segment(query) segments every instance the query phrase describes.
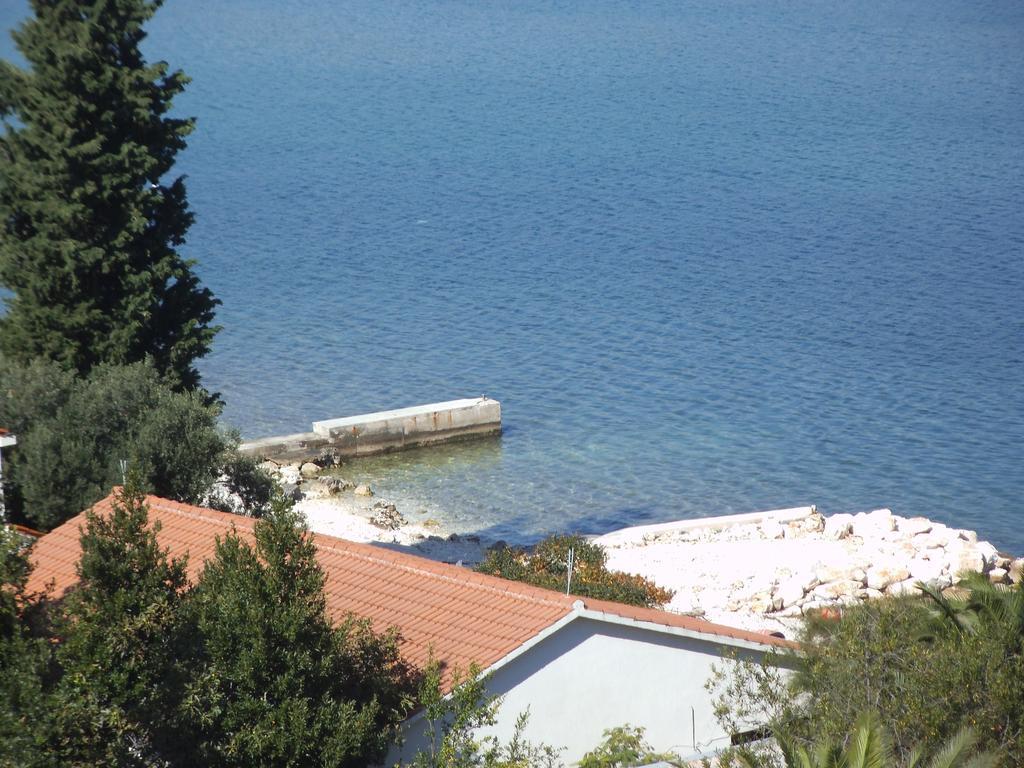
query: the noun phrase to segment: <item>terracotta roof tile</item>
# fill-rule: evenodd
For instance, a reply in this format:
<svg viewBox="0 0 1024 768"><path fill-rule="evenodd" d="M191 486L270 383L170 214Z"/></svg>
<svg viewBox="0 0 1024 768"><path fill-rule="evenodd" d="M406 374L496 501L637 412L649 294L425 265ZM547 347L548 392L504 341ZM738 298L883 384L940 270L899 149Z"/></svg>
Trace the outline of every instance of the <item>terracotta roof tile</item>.
<svg viewBox="0 0 1024 768"><path fill-rule="evenodd" d="M402 653L413 663L423 665L431 653L447 665L446 686L454 666L465 670L473 661L486 669L571 612L577 598L371 545L355 543L321 534L312 534L324 572L328 612L335 621L342 621L350 613L369 619L378 632L394 625L400 630ZM234 529L242 539L252 542L255 520L149 496L150 520L161 522L158 540L175 557L187 553L189 579L196 581L205 561L214 555L216 540ZM35 566L28 588L41 591L52 579L59 597L77 581L76 564L80 553L79 538L84 512L37 540L32 555ZM760 643L780 645L785 641L665 612L588 599L585 607L615 616ZM111 496L93 506L100 515L111 510Z"/></svg>

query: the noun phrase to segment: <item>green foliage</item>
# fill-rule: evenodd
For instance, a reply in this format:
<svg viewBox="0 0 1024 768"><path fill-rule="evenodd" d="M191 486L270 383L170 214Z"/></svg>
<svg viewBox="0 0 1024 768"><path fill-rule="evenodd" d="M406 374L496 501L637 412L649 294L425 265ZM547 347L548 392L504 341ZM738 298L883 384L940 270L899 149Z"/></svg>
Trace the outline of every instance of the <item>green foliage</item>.
<svg viewBox="0 0 1024 768"><path fill-rule="evenodd" d="M680 766L684 764L679 756L672 754L655 752L644 738L644 728L625 725L603 731L603 742L593 750L585 754L578 763L579 768L628 768L658 762L663 762Z"/></svg>
<svg viewBox="0 0 1024 768"><path fill-rule="evenodd" d="M310 537L297 515L282 500L256 527L256 546L249 546L233 534L218 542L217 552L195 587L187 581L185 561L172 559L157 543L158 524L150 525L145 499L132 478L117 498L110 515L88 513L81 537L80 583L63 601L48 605L58 620L54 635L63 639L51 664L49 641L33 639L23 613L24 555L0 546L0 573L4 595L18 598L4 601L7 631L0 636L0 766L341 766L362 766L381 760L410 704L413 682L409 668L399 659L395 636L375 636L366 622L350 620L335 629L325 613L324 582Z"/></svg>
<svg viewBox="0 0 1024 768"><path fill-rule="evenodd" d="M531 553L521 549L505 547L491 551L477 569L481 572L546 588L565 592L568 572L569 549L573 550L572 594L647 607L655 607L670 601L674 592L661 588L643 577L608 570L606 565L607 555L601 547L579 535L555 535L537 544Z"/></svg>
<svg viewBox="0 0 1024 768"><path fill-rule="evenodd" d="M256 517L261 517L268 512L277 489L274 479L262 469L254 458L230 450L226 455L222 469L225 493L215 490L207 495L204 500L205 505L222 511Z"/></svg>
<svg viewBox="0 0 1024 768"><path fill-rule="evenodd" d="M183 650L192 636L181 620L182 597L187 585L185 559L171 559L157 544L158 524L150 527L144 497L132 480L117 496L109 517L88 512L81 538L82 554L78 566L79 584L65 601L65 613L60 635L65 638L57 655L63 672L54 696L59 703L50 748L66 765L94 765L104 763L135 765L157 764L187 748L187 742L173 715L191 673Z"/></svg>
<svg viewBox="0 0 1024 768"><path fill-rule="evenodd" d="M39 356L85 374L100 362L123 364L149 359L177 390L196 388L199 378L193 361L206 354L217 328L211 326L217 301L199 282L190 263L177 253L192 221L182 177L168 179L177 152L184 148L194 121L167 116L173 98L183 91L188 79L179 71L169 72L166 62L147 64L139 51L144 23L156 12L161 0L31 0L33 15L11 34L28 64L27 70L0 61L0 112L5 130L0 144L0 283L14 293L0 322L0 347L22 363Z"/></svg>
<svg viewBox="0 0 1024 768"><path fill-rule="evenodd" d="M520 713L512 738L504 745L494 736L478 736L477 730L495 724L500 700L486 694L486 678L481 675L479 668L473 664L465 675L455 669L451 693L445 696L441 684L441 666L433 661L424 672L418 691L418 701L423 708L422 716L426 724L427 746L416 754L409 766L413 768L552 768L558 764L558 750L546 745L534 745L524 739L522 733L528 721L528 713Z"/></svg>
<svg viewBox="0 0 1024 768"><path fill-rule="evenodd" d="M30 568L24 545L19 536L0 519L0 702L4 703L0 711L0 768L44 765L44 752L37 737L39 733L38 724L45 722L49 714L43 687L49 661L49 644L44 640L33 637L24 616L27 598L25 587Z"/></svg>
<svg viewBox="0 0 1024 768"><path fill-rule="evenodd" d="M408 706L412 686L409 669L399 659L395 635L376 636L366 622L353 619L334 629L326 614L323 574L315 559L315 548L302 520L283 500L277 499L272 512L257 523L255 549L232 534L218 541L215 558L207 564L189 605L202 646L193 664L195 676L184 704L186 715L201 744L199 764L214 766L249 765L278 766L363 766L383 757Z"/></svg>
<svg viewBox="0 0 1024 768"><path fill-rule="evenodd" d="M943 608L933 598L912 597L872 601L846 610L841 620L810 619L803 630L801 657L788 659L798 670L788 679L769 668L738 664L735 673L718 679L720 718L727 729L737 731L743 723L771 721L775 732L808 749L819 740L842 745L851 725L864 711L877 711L891 738L895 764L904 765L916 749L931 755L966 727L976 734L981 750L999 750L1008 765L1024 765L1024 659L1020 630L1020 587L1008 591L979 580L971 580L967 595Z"/></svg>
<svg viewBox="0 0 1024 768"><path fill-rule="evenodd" d="M0 356L4 377L0 389L0 423L8 424L19 435L19 445L5 457L11 509L38 527L51 528L105 496L122 478L119 461L126 460L146 489L161 496L192 503L202 502L223 470L229 471L229 485L239 491L251 514L259 514L267 505L271 482L251 461L233 454L236 438L218 429L219 409L194 392L174 392L150 364L140 363L124 366L98 365L88 377L80 378L67 374L55 364L37 361L23 367Z"/></svg>
<svg viewBox="0 0 1024 768"><path fill-rule="evenodd" d="M962 729L951 737L924 763L923 751L914 749L906 760L897 759L890 737L876 713L866 710L857 719L852 730L842 744L821 738L809 748L799 744L784 734L779 734L777 740L782 764L787 768L995 768L998 758L994 752L976 752L977 738L969 729ZM777 760L758 756L748 751L739 751L730 756L744 768L766 768L777 764Z"/></svg>

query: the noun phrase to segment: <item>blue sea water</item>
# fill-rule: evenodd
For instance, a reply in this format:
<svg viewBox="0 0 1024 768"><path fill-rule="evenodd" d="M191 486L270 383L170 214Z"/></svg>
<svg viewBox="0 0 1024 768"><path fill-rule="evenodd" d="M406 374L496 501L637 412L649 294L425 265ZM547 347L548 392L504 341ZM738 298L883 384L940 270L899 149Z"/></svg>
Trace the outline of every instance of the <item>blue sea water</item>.
<svg viewBox="0 0 1024 768"><path fill-rule="evenodd" d="M197 218L186 251L219 298L222 332L201 368L206 385L224 394L226 419L248 437L306 430L312 420L484 393L502 401L506 430L503 438L368 460L349 468L412 517L435 516L462 529L522 541L556 529L600 532L617 526L813 503L827 513L884 507L972 528L1006 550L1024 551L1024 5L1014 0L867 0L859 3L765 0L546 0L169 0L149 25L148 56L185 69L194 80L176 106L200 122L179 162ZM2 26L11 27L25 12L21 2L0 8Z"/></svg>

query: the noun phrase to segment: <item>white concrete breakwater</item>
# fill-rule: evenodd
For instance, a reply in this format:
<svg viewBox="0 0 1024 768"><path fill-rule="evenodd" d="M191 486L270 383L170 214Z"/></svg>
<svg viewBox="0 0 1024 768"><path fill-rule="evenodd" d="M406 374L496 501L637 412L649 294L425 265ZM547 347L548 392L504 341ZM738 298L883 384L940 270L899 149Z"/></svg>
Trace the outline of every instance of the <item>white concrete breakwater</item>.
<svg viewBox="0 0 1024 768"><path fill-rule="evenodd" d="M992 544L979 540L975 531L954 529L922 517L904 518L884 509L861 513L821 516L813 506L753 514L691 520L619 530L596 539L608 552L608 567L641 575L677 592L668 609L702 614L725 623L764 628L783 625L813 610L853 604L868 599L916 591L918 581L944 589L956 583L963 572L981 572L995 583L1010 583L1024 579L1024 557L1015 560L998 552Z"/></svg>
<svg viewBox="0 0 1024 768"><path fill-rule="evenodd" d="M472 437L501 434L501 407L498 401L484 397L429 404L328 420L313 422L311 432L269 437L243 443L239 451L248 455L277 460L305 459L327 454L340 458L375 454Z"/></svg>

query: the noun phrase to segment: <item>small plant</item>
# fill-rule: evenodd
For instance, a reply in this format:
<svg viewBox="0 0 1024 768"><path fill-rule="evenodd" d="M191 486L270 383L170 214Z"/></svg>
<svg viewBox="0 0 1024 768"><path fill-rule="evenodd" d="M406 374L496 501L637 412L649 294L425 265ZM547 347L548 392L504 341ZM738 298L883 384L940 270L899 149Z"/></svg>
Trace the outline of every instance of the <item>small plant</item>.
<svg viewBox="0 0 1024 768"><path fill-rule="evenodd" d="M534 745L524 739L522 735L528 721L528 712L518 715L513 735L504 745L494 736L477 737L477 729L495 724L501 700L486 693L487 678L482 676L478 666L472 665L465 674L455 670L452 692L445 696L441 684L441 666L433 661L425 672L419 688L419 700L425 714L427 743L408 765L412 768L554 768L559 765L557 749L546 745Z"/></svg>
<svg viewBox="0 0 1024 768"><path fill-rule="evenodd" d="M573 594L645 607L657 607L671 600L675 592L662 588L641 576L612 571L607 568L607 556L603 548L580 535L556 535L539 542L530 553L524 549L504 547L491 551L477 569L481 572L531 584L535 586L566 592L567 582ZM568 573L570 549L573 553L571 582Z"/></svg>
<svg viewBox="0 0 1024 768"><path fill-rule="evenodd" d="M683 766L683 761L679 756L671 753L656 753L644 738L645 729L641 727L634 727L627 724L603 731L604 740L598 747L584 755L578 764L579 768L629 768L657 762L665 762L675 766Z"/></svg>

